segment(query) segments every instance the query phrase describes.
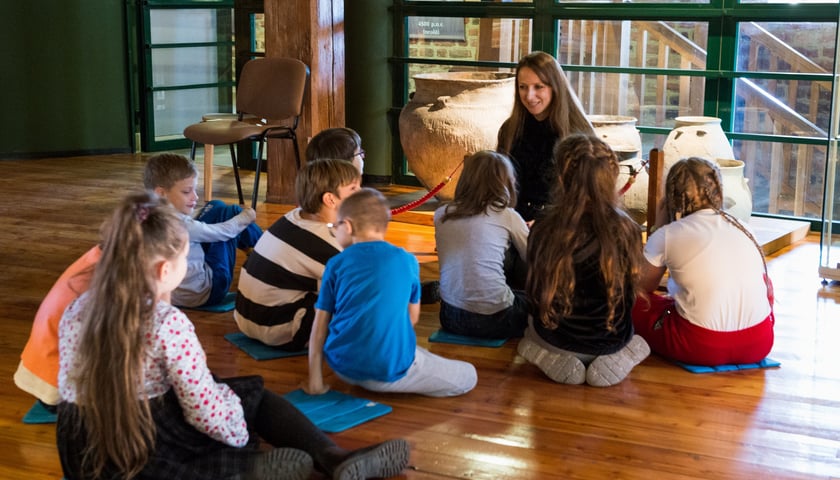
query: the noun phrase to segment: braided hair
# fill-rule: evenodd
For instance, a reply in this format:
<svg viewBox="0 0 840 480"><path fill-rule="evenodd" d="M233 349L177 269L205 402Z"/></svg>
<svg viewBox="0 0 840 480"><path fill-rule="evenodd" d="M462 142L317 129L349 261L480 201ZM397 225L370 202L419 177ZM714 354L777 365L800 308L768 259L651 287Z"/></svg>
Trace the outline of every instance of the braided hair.
<svg viewBox="0 0 840 480"><path fill-rule="evenodd" d="M677 162L669 170L665 186L665 198L668 223L678 220L701 209L712 209L726 221L744 233L752 242L760 253L766 275L766 259L762 248L752 233L739 221L731 214L723 210L723 191L721 175L718 166L705 158L697 157L688 157Z"/></svg>
<svg viewBox="0 0 840 480"><path fill-rule="evenodd" d="M590 258L597 259L603 284L606 289L607 306L606 325L608 330L614 331L616 316L627 295L641 293L640 283L642 259L641 231L639 226L619 206L616 182L619 169L618 158L611 148L599 138L591 135L573 134L558 142L554 149L555 177L551 202L542 218L534 223L529 237L527 258L528 270L526 289L534 305L534 315L546 328L557 329L561 319L572 313L576 297L575 265Z"/></svg>

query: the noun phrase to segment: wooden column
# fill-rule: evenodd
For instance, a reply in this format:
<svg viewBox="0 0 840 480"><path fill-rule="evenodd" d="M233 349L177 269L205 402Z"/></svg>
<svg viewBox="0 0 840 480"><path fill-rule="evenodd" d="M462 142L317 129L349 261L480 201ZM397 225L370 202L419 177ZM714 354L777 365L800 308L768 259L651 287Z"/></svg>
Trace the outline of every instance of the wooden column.
<svg viewBox="0 0 840 480"><path fill-rule="evenodd" d="M312 135L326 128L345 125L345 87L344 0L265 0L265 36L267 57L291 57L299 59L310 67L310 84L304 103L304 114L298 129L298 143L303 161L305 148ZM289 141L275 140L269 142L267 158L267 186L266 201L278 203L295 203L294 182L296 171L293 151Z"/></svg>

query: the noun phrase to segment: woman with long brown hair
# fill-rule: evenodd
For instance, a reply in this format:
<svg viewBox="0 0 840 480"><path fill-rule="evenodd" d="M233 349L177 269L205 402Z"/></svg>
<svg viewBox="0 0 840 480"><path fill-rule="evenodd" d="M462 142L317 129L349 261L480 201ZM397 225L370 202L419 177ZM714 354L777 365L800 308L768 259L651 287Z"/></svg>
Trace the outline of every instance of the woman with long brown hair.
<svg viewBox="0 0 840 480"><path fill-rule="evenodd" d="M527 259L528 271L526 290L533 304L532 320L518 348L519 353L557 383L609 386L621 382L633 368L649 354L649 348L641 337L634 335L631 312L638 291L641 260L641 234L639 226L619 207L616 181L619 169L618 158L608 145L594 136L574 134L559 142L554 153L556 164L551 202L540 220L534 224L529 238Z"/></svg>
<svg viewBox="0 0 840 480"><path fill-rule="evenodd" d="M104 226L103 252L94 272L90 288L68 307L59 325L59 390L63 401L58 405L57 442L64 476L69 479L220 479L225 478L308 479L314 465L337 480L396 475L408 462L408 446L404 440L391 440L353 453L338 447L286 399L264 388L261 376L250 376L217 381L207 367L205 353L188 318L169 303L170 294L180 283L186 273L189 244L186 228L180 215L151 191L127 197ZM260 453L258 437L276 448Z"/></svg>
<svg viewBox="0 0 840 480"><path fill-rule="evenodd" d="M553 169L552 152L556 142L573 133L595 134L579 100L556 59L545 52L535 51L521 58L516 68L516 90L512 114L503 124L498 133L498 145L497 150L508 155L514 163L518 184L519 201L516 209L528 223L540 215L548 202L552 183L551 173Z"/></svg>

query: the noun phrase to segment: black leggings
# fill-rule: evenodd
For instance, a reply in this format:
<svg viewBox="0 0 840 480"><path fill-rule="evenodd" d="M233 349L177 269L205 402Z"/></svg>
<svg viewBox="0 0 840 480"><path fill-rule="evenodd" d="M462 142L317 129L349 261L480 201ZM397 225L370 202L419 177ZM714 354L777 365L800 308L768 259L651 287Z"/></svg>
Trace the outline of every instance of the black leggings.
<svg viewBox="0 0 840 480"><path fill-rule="evenodd" d="M272 391L265 389L263 394L253 426L260 437L270 444L275 447L295 448L306 452L312 457L314 462L324 471L330 473L348 456L349 452L339 447L321 430L316 426L299 410L285 398Z"/></svg>

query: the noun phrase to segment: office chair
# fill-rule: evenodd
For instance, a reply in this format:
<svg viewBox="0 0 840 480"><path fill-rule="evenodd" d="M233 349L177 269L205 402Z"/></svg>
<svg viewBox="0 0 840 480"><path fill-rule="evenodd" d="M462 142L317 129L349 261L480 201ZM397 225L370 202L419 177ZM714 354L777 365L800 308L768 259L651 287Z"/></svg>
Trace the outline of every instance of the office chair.
<svg viewBox="0 0 840 480"><path fill-rule="evenodd" d="M309 67L299 60L290 58L259 58L245 62L236 91L236 107L237 113L235 118L212 118L186 127L183 133L186 138L192 140L191 159L195 158L196 143L205 145L205 200L210 200L212 181L212 153L208 154L214 145L229 145L239 201L244 204L238 165L235 152L235 144L247 140L259 142L254 185L252 195L252 208L256 208L259 186L263 148L268 139L290 139L293 144L297 169L301 163L296 131L303 109L303 102L309 75Z"/></svg>

